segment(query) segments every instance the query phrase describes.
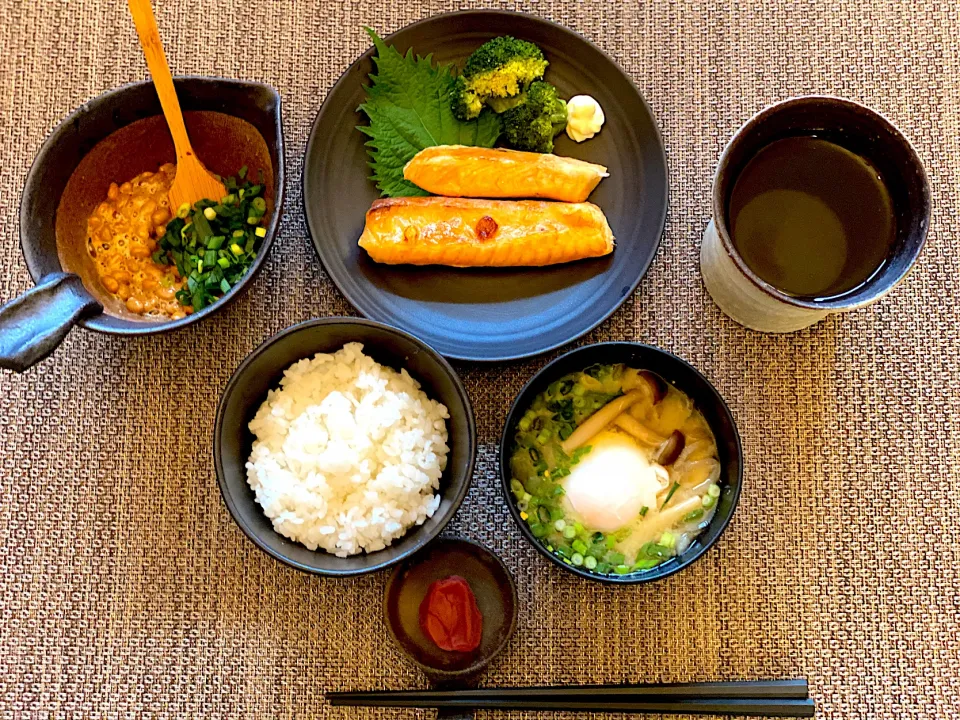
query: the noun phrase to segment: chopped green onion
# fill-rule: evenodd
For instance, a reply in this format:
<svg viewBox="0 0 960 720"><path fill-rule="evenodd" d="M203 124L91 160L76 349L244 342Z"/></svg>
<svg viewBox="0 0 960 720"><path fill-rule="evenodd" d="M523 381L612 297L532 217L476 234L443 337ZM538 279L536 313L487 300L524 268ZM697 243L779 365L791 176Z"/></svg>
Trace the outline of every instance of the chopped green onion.
<svg viewBox="0 0 960 720"><path fill-rule="evenodd" d="M693 510L686 514L683 518L683 522L690 522L702 518L704 514L704 509L701 507Z"/></svg>
<svg viewBox="0 0 960 720"><path fill-rule="evenodd" d="M203 214L206 219L210 221L216 219L217 215L216 211L212 207L208 207L203 210Z"/></svg>
<svg viewBox="0 0 960 720"><path fill-rule="evenodd" d="M650 569L660 564L661 560L657 558L646 558L640 560L635 563L634 568L638 570L643 570Z"/></svg>
<svg viewBox="0 0 960 720"><path fill-rule="evenodd" d="M566 523L564 519L559 519L554 522L554 526L557 532L562 532L566 529Z"/></svg>
<svg viewBox="0 0 960 720"><path fill-rule="evenodd" d="M660 509L663 510L672 498L676 491L680 486L678 482L674 482L669 491Z"/></svg>
<svg viewBox="0 0 960 720"><path fill-rule="evenodd" d="M713 497L706 493L702 498L702 507L706 509L710 509L715 505L717 500Z"/></svg>
<svg viewBox="0 0 960 720"><path fill-rule="evenodd" d="M531 420L529 416L525 416L520 420L519 425L520 430L525 432L530 429Z"/></svg>
<svg viewBox="0 0 960 720"><path fill-rule="evenodd" d="M578 552L571 557L572 564L576 566L580 566L584 564L585 560L584 556Z"/></svg>
<svg viewBox="0 0 960 720"><path fill-rule="evenodd" d="M573 549L577 552L582 554L586 554L587 550L586 544L582 540L576 539L572 544Z"/></svg>
<svg viewBox="0 0 960 720"><path fill-rule="evenodd" d="M711 484L707 490L708 495L714 498L719 498L721 492L719 486L715 484Z"/></svg>
<svg viewBox="0 0 960 720"><path fill-rule="evenodd" d="M242 247L239 245L235 243L233 243L230 248L232 252L236 255L240 255L244 252Z"/></svg>
<svg viewBox="0 0 960 720"><path fill-rule="evenodd" d="M589 555L584 558L584 564L587 569L592 570L596 569L598 562L597 558L591 555Z"/></svg>
<svg viewBox="0 0 960 720"><path fill-rule="evenodd" d="M614 572L619 575L625 575L630 573L632 569L628 566L623 564L615 565Z"/></svg>
<svg viewBox="0 0 960 720"><path fill-rule="evenodd" d="M661 536L659 541L659 545L669 549L674 549L676 545L676 538L673 534L666 530Z"/></svg>
<svg viewBox="0 0 960 720"><path fill-rule="evenodd" d="M642 507L639 513L640 517L645 517L649 510L649 506L645 506L643 507Z"/></svg>
<svg viewBox="0 0 960 720"><path fill-rule="evenodd" d="M577 533L575 527L568 525L563 529L563 535L565 539L571 540L576 537Z"/></svg>
<svg viewBox="0 0 960 720"><path fill-rule="evenodd" d="M625 563L625 557L623 553L617 552L611 552L606 555L605 560L612 565L619 565Z"/></svg>
<svg viewBox="0 0 960 720"><path fill-rule="evenodd" d="M641 549L639 553L647 557L663 559L670 556L670 548L668 548L653 542L647 542Z"/></svg>

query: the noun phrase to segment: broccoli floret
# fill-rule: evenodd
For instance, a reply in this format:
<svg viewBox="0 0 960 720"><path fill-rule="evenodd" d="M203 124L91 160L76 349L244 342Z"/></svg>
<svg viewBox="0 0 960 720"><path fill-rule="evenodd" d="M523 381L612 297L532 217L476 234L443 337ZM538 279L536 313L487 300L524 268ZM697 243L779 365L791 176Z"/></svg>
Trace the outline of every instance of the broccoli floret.
<svg viewBox="0 0 960 720"><path fill-rule="evenodd" d="M523 103L502 113L504 139L510 147L519 150L548 153L553 151L553 138L563 130L567 121L566 101L559 97L556 88L547 82L537 81L530 84Z"/></svg>
<svg viewBox="0 0 960 720"><path fill-rule="evenodd" d="M510 99L517 97L529 83L542 77L548 64L541 50L535 44L508 36L501 36L481 45L468 59L462 73L457 79L452 95L451 107L455 115L462 120L469 120L478 116L486 103L496 111L501 112L511 106Z"/></svg>

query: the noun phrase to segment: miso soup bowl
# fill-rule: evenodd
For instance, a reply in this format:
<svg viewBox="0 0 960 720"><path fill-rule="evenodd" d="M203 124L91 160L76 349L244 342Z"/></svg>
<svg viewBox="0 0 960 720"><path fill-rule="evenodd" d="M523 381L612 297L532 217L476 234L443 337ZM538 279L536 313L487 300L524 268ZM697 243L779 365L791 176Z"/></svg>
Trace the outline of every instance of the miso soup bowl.
<svg viewBox="0 0 960 720"><path fill-rule="evenodd" d="M639 584L663 579L691 565L713 546L726 528L737 506L741 490L743 457L740 437L730 409L712 384L693 366L673 354L649 345L629 342L607 342L580 347L557 358L533 376L514 401L506 420L500 444L500 470L501 484L508 508L521 533L537 551L564 570L589 580L618 585ZM600 574L566 563L540 543L521 516L511 489L510 457L514 448L514 438L518 423L537 396L555 381L572 372L581 371L595 364L617 364L651 371L690 397L709 425L716 437L721 467L721 494L711 523L696 539L684 553L654 568L621 576Z"/></svg>
<svg viewBox="0 0 960 720"><path fill-rule="evenodd" d="M364 574L390 567L421 549L438 536L460 507L471 482L476 450L476 431L473 410L464 386L450 364L427 344L401 330L373 321L342 317L309 320L286 329L264 342L241 363L227 384L218 406L213 439L214 462L221 494L233 519L253 543L272 557L298 570L319 575L343 577ZM313 550L276 532L247 481L246 465L254 438L248 426L270 390L277 388L285 370L294 363L319 353L333 353L352 341L362 343L364 352L380 364L399 370L404 368L429 397L446 405L449 415L447 422L449 454L440 482L441 505L423 524L414 526L383 550L340 558L321 549Z"/></svg>
<svg viewBox="0 0 960 720"><path fill-rule="evenodd" d="M284 189L284 161L280 95L264 83L189 76L175 78L174 84L194 151L212 172L225 176L233 175L245 164L252 174L262 170L269 219L258 256L243 278L216 302L181 319L146 318L127 311L125 305L103 287L86 247L86 223L93 210L105 199L111 182L122 183L145 171L155 172L163 164L177 160L153 82L138 82L109 91L83 104L53 130L42 146L28 174L20 205L20 241L25 263L36 287L0 306L0 367L22 372L52 354L74 325L95 331L124 336L149 335L186 327L214 314L245 291L263 264L279 225Z"/></svg>

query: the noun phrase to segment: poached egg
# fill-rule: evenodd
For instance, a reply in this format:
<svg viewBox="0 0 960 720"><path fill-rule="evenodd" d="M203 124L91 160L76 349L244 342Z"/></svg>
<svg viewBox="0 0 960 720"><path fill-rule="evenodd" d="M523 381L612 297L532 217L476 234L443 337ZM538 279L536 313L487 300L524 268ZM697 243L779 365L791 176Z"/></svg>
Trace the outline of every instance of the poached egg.
<svg viewBox="0 0 960 720"><path fill-rule="evenodd" d="M656 508L657 492L662 488L662 468L651 462L647 454L629 438L620 433L603 431L590 440L591 449L571 470L564 483L565 499L587 528L606 533L616 531L635 522L642 507Z"/></svg>

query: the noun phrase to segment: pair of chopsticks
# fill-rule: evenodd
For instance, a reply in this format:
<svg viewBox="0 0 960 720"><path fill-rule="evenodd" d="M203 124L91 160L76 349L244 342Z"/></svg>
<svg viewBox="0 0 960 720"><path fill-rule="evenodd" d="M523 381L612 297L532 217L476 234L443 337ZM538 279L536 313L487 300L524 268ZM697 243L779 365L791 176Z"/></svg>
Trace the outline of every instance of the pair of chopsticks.
<svg viewBox="0 0 960 720"><path fill-rule="evenodd" d="M639 685L501 688L326 693L326 697L333 706L401 707L413 708L526 710L633 713L784 717L814 717L814 703L808 696L807 682L803 679L744 681Z"/></svg>

